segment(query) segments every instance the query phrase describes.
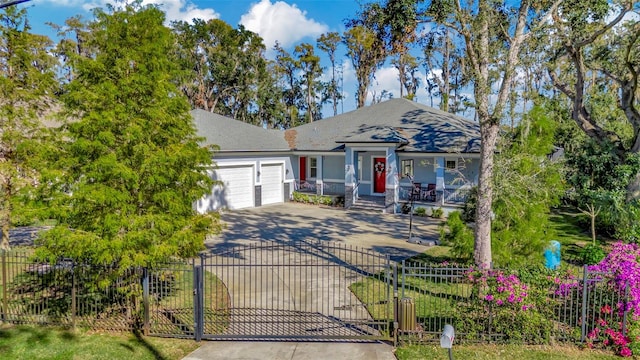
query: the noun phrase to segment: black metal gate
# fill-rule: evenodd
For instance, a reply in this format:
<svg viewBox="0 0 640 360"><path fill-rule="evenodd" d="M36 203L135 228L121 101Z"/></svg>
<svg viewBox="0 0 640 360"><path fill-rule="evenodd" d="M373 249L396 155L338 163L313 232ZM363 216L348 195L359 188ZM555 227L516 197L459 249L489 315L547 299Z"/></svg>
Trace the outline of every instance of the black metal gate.
<svg viewBox="0 0 640 360"><path fill-rule="evenodd" d="M293 243L263 243L237 247L221 252L201 257L200 262L194 267L196 338L215 339L305 339L309 340L352 339L391 339L390 328L393 317L393 298L391 264L388 256L354 247L331 243L301 241ZM372 315L366 306L377 312ZM376 304L366 303L375 299Z"/></svg>

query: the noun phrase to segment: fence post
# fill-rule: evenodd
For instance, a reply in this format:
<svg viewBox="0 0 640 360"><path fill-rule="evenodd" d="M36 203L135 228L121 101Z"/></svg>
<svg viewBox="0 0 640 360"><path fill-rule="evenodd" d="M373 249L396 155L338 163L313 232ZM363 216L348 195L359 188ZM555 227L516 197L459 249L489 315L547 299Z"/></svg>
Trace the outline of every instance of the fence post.
<svg viewBox="0 0 640 360"><path fill-rule="evenodd" d="M393 295L394 293L393 306L393 325L394 331L393 335L394 343L394 347L397 347L399 334L398 331L399 321L399 317L398 310L399 312L398 289L398 271L397 266L398 266L397 262L393 262L393 284L394 288ZM402 264L404 270L404 261L403 259Z"/></svg>
<svg viewBox="0 0 640 360"><path fill-rule="evenodd" d="M402 267L401 286L401 298L404 298L405 296L404 292L405 288L405 283L404 285L406 275L405 270L406 266L405 265L405 260L403 260L402 263Z"/></svg>
<svg viewBox="0 0 640 360"><path fill-rule="evenodd" d="M71 315L72 327L76 328L75 327L76 323L76 311L77 301L76 296L77 298L76 287L77 287L76 280L76 272L75 261L72 261L71 265L72 273L72 279L71 300Z"/></svg>
<svg viewBox="0 0 640 360"><path fill-rule="evenodd" d="M2 308L1 319L3 322L7 320L8 305L7 296L7 280L6 257L6 250L1 250L2 254L1 258L2 266L1 264L2 270L2 274L3 304Z"/></svg>
<svg viewBox="0 0 640 360"><path fill-rule="evenodd" d="M145 336L149 336L150 320L150 313L149 290L149 273L148 268L144 267L143 270L143 277L142 281L143 289L143 332Z"/></svg>
<svg viewBox="0 0 640 360"><path fill-rule="evenodd" d="M582 294L581 322L581 342L584 342L586 337L586 325L587 321L586 317L587 309L587 290L588 270L588 266L584 264L583 271Z"/></svg>
<svg viewBox="0 0 640 360"><path fill-rule="evenodd" d="M193 274L194 280L194 302L193 300L194 308L194 335L195 341L200 342L204 331L204 327L203 300L203 278L202 265L194 265L194 270Z"/></svg>

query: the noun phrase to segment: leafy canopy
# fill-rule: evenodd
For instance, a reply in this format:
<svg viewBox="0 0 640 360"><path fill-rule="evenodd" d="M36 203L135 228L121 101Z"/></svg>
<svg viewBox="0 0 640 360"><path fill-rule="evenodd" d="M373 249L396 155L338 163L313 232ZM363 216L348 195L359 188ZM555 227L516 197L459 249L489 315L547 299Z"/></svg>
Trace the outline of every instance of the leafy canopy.
<svg viewBox="0 0 640 360"><path fill-rule="evenodd" d="M176 86L174 80L178 70L170 58L175 43L171 31L163 25L165 14L153 6L145 6L135 3L120 8L96 9L94 21L89 24L85 47L89 54L70 54L67 66L72 69L75 78L67 85L63 96L68 120L58 138L63 139L58 165L65 173L59 180L68 188L59 200L57 216L60 224L44 235L40 255L52 260L63 256L86 262L118 264L121 269L134 265L148 265L175 256L192 256L202 248L205 235L218 228L216 215L197 215L192 204L209 191L212 183L206 173L206 167L211 165L210 151L198 145L187 101Z"/></svg>

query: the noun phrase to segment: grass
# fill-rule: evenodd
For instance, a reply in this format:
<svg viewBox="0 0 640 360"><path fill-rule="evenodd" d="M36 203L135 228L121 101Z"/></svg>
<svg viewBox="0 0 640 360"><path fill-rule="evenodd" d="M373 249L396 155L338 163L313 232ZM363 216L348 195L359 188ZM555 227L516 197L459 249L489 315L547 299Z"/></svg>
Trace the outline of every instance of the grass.
<svg viewBox="0 0 640 360"><path fill-rule="evenodd" d="M170 334L188 336L194 333L193 276L193 267L185 263L177 263L169 265L166 269L152 270L150 301L151 332L158 334ZM228 318L229 296L226 286L214 274L206 272L204 278L205 333L209 334L221 333L228 325ZM92 313L84 315L81 321L97 329L114 329L113 323L119 326L128 326L122 324L123 319L119 318L120 312L114 314L106 313ZM11 284L30 267L31 262L26 258L15 258L9 255L6 260L8 264L6 283ZM26 294L12 293L12 286L8 286L9 291L8 296L10 303L15 301L18 305L9 308L15 317L27 321L35 316L33 307L20 306L21 300ZM91 305L84 302L84 296L78 295L78 307L84 308ZM34 292L31 297L36 301L40 301L46 292ZM50 318L42 321L47 321L55 323L56 319ZM0 294L2 290L3 278L0 282ZM70 293L66 293L70 304ZM55 288L55 284L51 283L51 287ZM38 316L47 316L45 313ZM38 279L39 284L43 279Z"/></svg>
<svg viewBox="0 0 640 360"><path fill-rule="evenodd" d="M156 275L158 281L167 281L171 284L166 295L156 304L152 305L152 332L157 332L165 334L190 334L194 332L193 325L194 316L193 291L194 287L193 280L193 268L189 265L176 265L169 270L158 271ZM213 273L205 272L204 289L204 306L205 314L204 331L208 334L215 334L223 332L228 325L228 311L230 300L227 288L223 282L216 277Z"/></svg>
<svg viewBox="0 0 640 360"><path fill-rule="evenodd" d="M0 331L0 358L20 360L24 359L71 360L80 359L111 360L126 359L147 360L145 359L163 360L180 359L196 349L198 345L195 341L190 340L144 337L139 334L126 333L122 334L90 332L79 330L69 330L41 327L17 326L1 326Z"/></svg>
<svg viewBox="0 0 640 360"><path fill-rule="evenodd" d="M459 359L498 360L502 359L507 360L515 359L522 360L558 360L563 359L598 360L619 359L619 357L614 355L610 352L606 352L588 349L583 350L577 347L571 346L538 346L516 345L458 345L454 344L452 351L454 358ZM421 359L438 360L444 360L448 359L447 349L442 349L438 344L428 344L424 345L409 345L398 348L396 352L396 357L400 360L417 360Z"/></svg>
<svg viewBox="0 0 640 360"><path fill-rule="evenodd" d="M551 227L554 231L559 241L564 244L574 244L582 246L592 241L589 229L585 222L587 217L575 209L566 207L562 207L553 210L549 217Z"/></svg>

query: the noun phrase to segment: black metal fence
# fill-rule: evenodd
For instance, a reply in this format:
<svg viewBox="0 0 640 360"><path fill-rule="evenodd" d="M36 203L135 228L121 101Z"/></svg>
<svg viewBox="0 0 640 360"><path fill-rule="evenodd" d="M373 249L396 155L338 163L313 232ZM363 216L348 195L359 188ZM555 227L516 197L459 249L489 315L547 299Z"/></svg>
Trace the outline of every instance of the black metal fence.
<svg viewBox="0 0 640 360"><path fill-rule="evenodd" d="M0 307L0 320L7 323L47 325L80 326L106 330L126 331L135 329L139 324L139 313L142 308L142 302L140 281L142 273L142 269L130 269L120 273L113 267L91 267L79 265L69 261L60 261L53 265L34 261L29 251L6 252L0 251L1 274L0 285L2 296Z"/></svg>
<svg viewBox="0 0 640 360"><path fill-rule="evenodd" d="M568 276L538 275L537 280L523 281L510 273L492 269L487 278L483 279L482 274L467 267L439 267L417 262L402 261L399 279L400 319L408 318L402 312L415 313L415 323L399 326L399 339L431 341L438 339L445 324L452 324L456 329L456 338L471 341L512 341L533 344L555 341L584 342L602 324L618 324L624 336L628 327L628 289L622 292L612 286L605 274L588 270L587 266L583 267L581 276Z"/></svg>
<svg viewBox="0 0 640 360"><path fill-rule="evenodd" d="M386 255L345 245L316 242L291 243L262 243L223 250L193 259L163 264L152 269L132 269L122 272L110 267L90 267L63 260L53 265L35 261L29 251L1 252L0 293L0 321L4 323L79 326L102 330L143 330L149 335L172 337L222 339L279 339L283 338L326 339L414 339L428 341L437 339L445 324L454 324L458 338L474 341L516 341L526 343L539 343L553 340L577 342L588 340L601 323L620 324L623 334L628 327L628 293L612 287L604 274L589 271L585 266L581 276L550 278L532 285L522 276L517 290L528 293L521 299L509 299L498 283L491 283L464 267L436 266L414 262L391 263ZM510 275L496 270L493 279ZM523 330L524 325L536 328Z"/></svg>

